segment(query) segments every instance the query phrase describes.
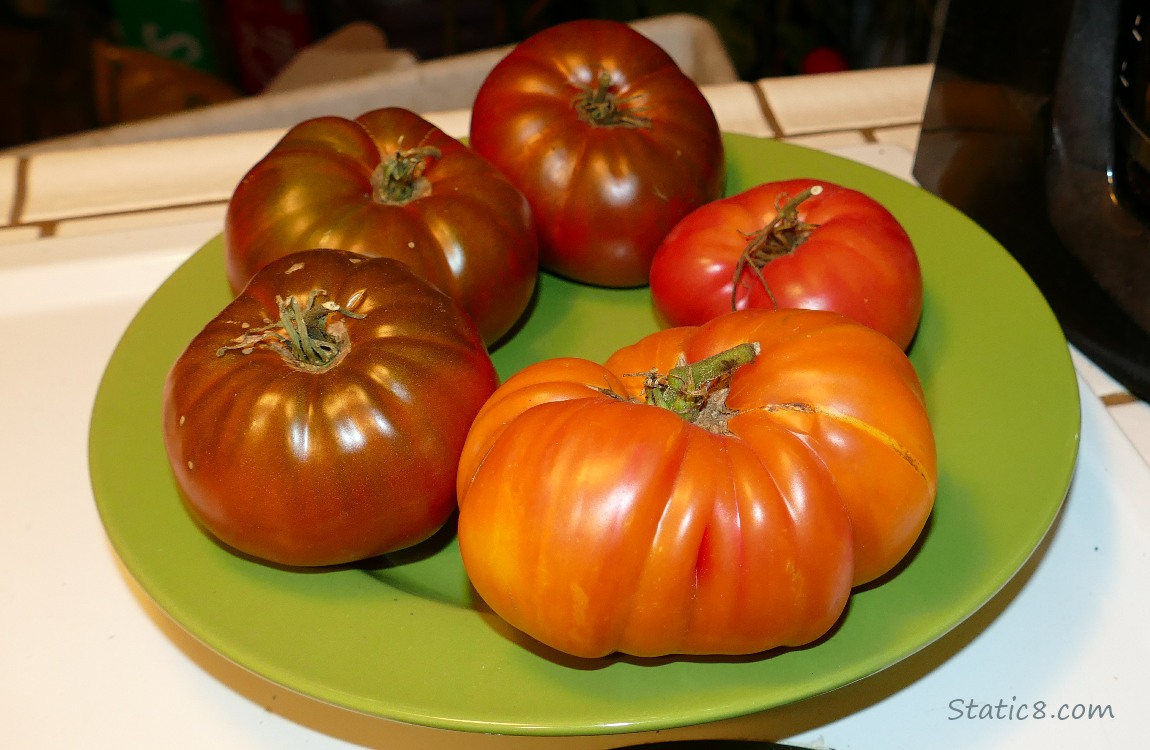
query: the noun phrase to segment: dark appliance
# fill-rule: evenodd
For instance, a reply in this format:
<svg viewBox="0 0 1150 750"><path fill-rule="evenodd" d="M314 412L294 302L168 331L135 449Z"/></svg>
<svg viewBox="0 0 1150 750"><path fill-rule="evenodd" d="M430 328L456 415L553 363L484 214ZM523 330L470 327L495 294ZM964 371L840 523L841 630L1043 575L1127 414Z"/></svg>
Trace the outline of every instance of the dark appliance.
<svg viewBox="0 0 1150 750"><path fill-rule="evenodd" d="M1150 113L1150 0L943 0L933 77L913 172L920 184L974 219L1013 255L1046 297L1069 340L1138 398L1150 400Z"/></svg>

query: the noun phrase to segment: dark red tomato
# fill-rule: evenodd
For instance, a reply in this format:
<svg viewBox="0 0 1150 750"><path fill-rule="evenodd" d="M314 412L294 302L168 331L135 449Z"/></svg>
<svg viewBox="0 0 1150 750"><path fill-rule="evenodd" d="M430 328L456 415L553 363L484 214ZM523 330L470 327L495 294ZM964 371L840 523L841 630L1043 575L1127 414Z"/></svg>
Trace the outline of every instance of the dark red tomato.
<svg viewBox="0 0 1150 750"><path fill-rule="evenodd" d="M473 418L498 384L495 371L473 322L453 300L395 260L317 249L275 259L191 341L166 377L162 426L168 459L191 514L214 536L241 553L284 565L311 566L346 563L410 546L438 531L456 507L454 489L457 461Z"/></svg>
<svg viewBox="0 0 1150 750"><path fill-rule="evenodd" d="M656 309L669 325L697 325L737 308L803 308L835 311L882 332L906 350L917 330L923 302L922 274L913 243L899 222L886 208L866 194L825 181L806 178L767 183L701 207L683 219L663 240L651 266L650 285Z"/></svg>
<svg viewBox="0 0 1150 750"><path fill-rule="evenodd" d="M530 210L524 197L502 174L478 154L417 115L398 107L368 112L353 120L325 116L297 124L249 171L234 190L226 213L225 234L229 283L237 293L264 264L291 252L320 247L341 249L365 255L397 258L456 299L474 319L488 344L503 336L521 316L530 301L538 271L538 248Z"/></svg>
<svg viewBox="0 0 1150 750"><path fill-rule="evenodd" d="M470 145L502 170L529 199L540 234L541 266L578 281L613 287L646 285L650 261L662 237L690 210L721 195L724 178L724 152L716 117L700 90L661 47L625 24L603 20L579 20L547 28L517 45L486 77L472 106Z"/></svg>

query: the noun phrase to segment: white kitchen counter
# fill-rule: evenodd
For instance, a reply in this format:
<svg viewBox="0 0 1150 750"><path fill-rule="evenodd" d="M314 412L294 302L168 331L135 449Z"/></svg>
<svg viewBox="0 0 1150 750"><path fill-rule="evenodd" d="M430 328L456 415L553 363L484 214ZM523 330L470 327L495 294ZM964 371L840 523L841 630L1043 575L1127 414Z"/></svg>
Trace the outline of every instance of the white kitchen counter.
<svg viewBox="0 0 1150 750"><path fill-rule="evenodd" d="M1150 641L1144 635L1150 603L1143 593L1150 576L1150 410L1075 352L1084 415L1079 465L1063 516L1044 549L1000 596L947 638L893 669L832 694L764 714L654 735L541 741L448 733L361 716L291 693L222 659L191 638L147 599L121 567L100 526L86 472L88 417L100 376L121 332L144 300L173 268L221 228L224 205L236 181L282 133L281 129L0 157L0 276L8 293L0 324L12 336L0 377L0 474L6 479L0 497L0 736L17 748L456 748L607 747L653 739L719 737L785 738L810 747L882 749L1134 746L1145 738L1141 711L1149 702ZM704 88L725 129L828 149L907 177L931 74L929 65ZM427 114L453 135L466 134L466 111Z"/></svg>

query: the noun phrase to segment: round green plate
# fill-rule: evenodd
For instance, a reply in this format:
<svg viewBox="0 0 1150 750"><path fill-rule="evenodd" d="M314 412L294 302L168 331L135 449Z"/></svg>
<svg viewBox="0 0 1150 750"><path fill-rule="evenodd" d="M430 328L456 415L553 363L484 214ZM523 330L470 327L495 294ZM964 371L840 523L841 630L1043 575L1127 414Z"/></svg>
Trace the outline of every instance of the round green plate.
<svg viewBox="0 0 1150 750"><path fill-rule="evenodd" d="M503 625L470 590L450 530L416 549L367 565L305 573L284 571L230 555L200 531L184 511L168 468L160 430L161 391L165 374L188 340L229 301L220 239L210 242L173 274L143 307L120 341L100 385L90 427L90 468L95 497L109 537L127 568L160 607L208 646L258 674L308 696L372 715L439 728L531 735L597 734L667 728L733 717L794 702L866 677L905 658L949 631L984 604L1017 572L1047 533L1067 492L1076 456L1079 421L1077 384L1065 339L1043 297L1012 258L980 228L931 194L868 167L808 149L733 134L726 137L729 194L769 180L810 175L865 191L889 207L904 224L919 251L926 284L925 313L911 355L925 388L941 461L937 506L923 539L906 565L887 581L855 593L838 630L815 646L746 658L684 659L573 659L532 643ZM573 355L599 360L657 327L647 290L610 290L577 285L543 274L536 301L518 332L492 353L502 377L541 357Z"/></svg>

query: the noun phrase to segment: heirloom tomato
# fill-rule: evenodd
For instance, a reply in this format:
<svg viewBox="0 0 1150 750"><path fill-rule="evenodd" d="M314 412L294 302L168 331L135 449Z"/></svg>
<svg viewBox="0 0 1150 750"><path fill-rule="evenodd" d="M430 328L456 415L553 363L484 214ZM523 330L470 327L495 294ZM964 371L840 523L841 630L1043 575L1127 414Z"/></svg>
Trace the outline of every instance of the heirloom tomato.
<svg viewBox="0 0 1150 750"><path fill-rule="evenodd" d="M690 210L721 195L724 179L724 153L717 119L699 88L656 43L621 22L591 19L566 22L540 31L517 45L485 78L472 105L470 145L501 169L528 197L539 229L541 266L581 282L613 287L645 286L652 255L665 233Z"/></svg>
<svg viewBox="0 0 1150 750"><path fill-rule="evenodd" d="M455 509L454 481L457 461L472 419L499 382L474 323L452 299L394 259L364 257L336 250L311 250L278 258L260 270L239 296L210 321L180 355L167 376L163 398L163 433L170 465L190 513L208 531L231 548L260 559L291 566L314 566L347 563L413 545L439 530Z"/></svg>
<svg viewBox="0 0 1150 750"><path fill-rule="evenodd" d="M692 212L674 227L663 240L651 265L650 288L657 311L670 325L698 325L715 316L736 309L764 307L825 309L838 312L884 333L904 349L910 345L919 322L923 300L922 275L914 245L897 219L882 205L864 193L821 180L797 179L767 183L710 203Z"/></svg>
<svg viewBox="0 0 1150 750"><path fill-rule="evenodd" d="M538 246L530 210L525 198L501 173L477 153L418 116L400 107L370 111L353 120L330 116L307 120L293 127L239 182L228 203L224 232L229 282L237 293L264 264L291 252L321 247L398 259L457 300L475 321L488 345L502 336L516 323L531 299L538 270Z"/></svg>
<svg viewBox="0 0 1150 750"><path fill-rule="evenodd" d="M747 310L725 314L700 327L666 328L614 353L603 365L577 358L546 359L508 378L477 415L460 460L458 540L465 568L478 593L504 620L545 644L575 655L745 654L809 643L826 633L841 615L853 586L874 580L892 569L910 550L932 511L937 482L936 448L919 380L906 354L885 336L833 312L804 310Z"/></svg>

